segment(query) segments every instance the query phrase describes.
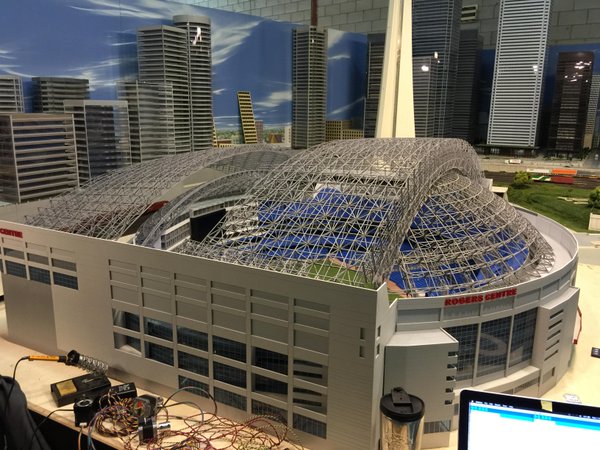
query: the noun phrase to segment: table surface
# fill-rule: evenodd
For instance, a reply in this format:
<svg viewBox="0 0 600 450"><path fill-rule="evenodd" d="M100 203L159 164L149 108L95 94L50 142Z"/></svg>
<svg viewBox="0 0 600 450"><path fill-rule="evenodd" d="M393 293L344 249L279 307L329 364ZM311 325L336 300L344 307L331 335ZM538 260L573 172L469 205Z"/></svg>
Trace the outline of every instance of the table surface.
<svg viewBox="0 0 600 450"><path fill-rule="evenodd" d="M185 438L182 432L192 433L200 431L196 436L203 436L215 448L229 447L232 443L232 438L236 440L233 448L243 448L251 439L255 442L262 442L264 437L276 442L277 439L248 426L205 412L204 418L211 423L200 426L201 415L199 408L188 403L173 404L189 400L191 396L182 394L166 404L168 415L161 412L158 416L158 422L169 421L172 429L178 431L172 436L166 437L162 444L166 448ZM34 361L23 360L19 363L15 377L27 399L29 409L43 417L55 411L50 418L54 421L77 432L81 429L74 424L74 413L70 411L56 411L58 408L50 392L50 384L85 374L81 369L56 362ZM6 340L6 324L4 303L0 301L0 374L11 377L16 363L23 356L39 354L38 352ZM102 436L94 429L93 434L94 439L115 448L126 448L126 442L133 438L122 438ZM253 423L260 430L273 430L270 426L276 426L276 433L283 437L286 428L273 421L254 418ZM299 449L304 447L283 441L280 445L271 444L267 448L280 449ZM131 442L131 448L138 448L138 440L136 436ZM123 383L114 379L110 379L112 386ZM138 395L147 394L150 392L138 388ZM69 404L59 409L72 409L73 405ZM82 431L87 437L87 428ZM141 450L147 446L140 445ZM225 435L224 439L218 438ZM83 448L88 448L84 443Z"/></svg>
<svg viewBox="0 0 600 450"><path fill-rule="evenodd" d="M564 394L576 394L584 404L600 405L600 389L597 389L597 381L600 377L600 359L590 357L592 346L600 347L600 335L597 328L600 321L600 305L596 298L596 293L600 291L600 265L579 264L577 282L577 286L581 288L580 307L583 313L583 328L577 345L574 346L570 366L567 372L555 387L544 395L544 398L559 401L565 401ZM41 415L45 416L57 408L49 389L49 384L84 374L80 369L52 362L34 362L22 361L18 367L16 377L27 397L30 409ZM0 301L0 373L11 376L16 360L25 355L36 354L37 352L5 340L6 326L4 303ZM78 432L80 430L73 423L73 412L60 412L53 414L52 419ZM180 405L174 414L182 416L198 415L198 410L188 405ZM94 433L94 438L111 446L122 447L122 442L114 438L105 438ZM442 449L454 450L457 446L457 434L454 430L450 436L450 445ZM186 425L173 420L173 430ZM288 446L295 448L286 442L281 448ZM121 382L111 379L113 385ZM142 394L146 391L137 390Z"/></svg>

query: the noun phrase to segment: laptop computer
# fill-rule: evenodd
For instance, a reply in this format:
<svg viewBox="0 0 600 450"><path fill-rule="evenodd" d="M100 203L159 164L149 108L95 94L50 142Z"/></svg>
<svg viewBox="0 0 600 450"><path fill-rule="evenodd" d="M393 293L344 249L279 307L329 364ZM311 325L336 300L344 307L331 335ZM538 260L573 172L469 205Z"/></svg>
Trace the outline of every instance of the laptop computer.
<svg viewBox="0 0 600 450"><path fill-rule="evenodd" d="M461 391L458 430L458 450L494 450L571 449L584 450L600 448L600 407L561 402L465 389Z"/></svg>

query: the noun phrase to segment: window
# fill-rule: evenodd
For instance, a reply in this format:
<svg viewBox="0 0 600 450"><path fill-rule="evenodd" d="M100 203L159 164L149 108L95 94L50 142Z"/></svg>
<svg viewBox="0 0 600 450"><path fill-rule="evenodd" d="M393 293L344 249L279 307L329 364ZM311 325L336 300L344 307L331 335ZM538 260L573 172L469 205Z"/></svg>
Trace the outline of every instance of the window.
<svg viewBox="0 0 600 450"><path fill-rule="evenodd" d="M172 336L173 333L171 324L160 320L144 317L144 324L145 334L152 336L170 341L174 340Z"/></svg>
<svg viewBox="0 0 600 450"><path fill-rule="evenodd" d="M58 268L72 271L76 271L76 265L75 263L59 259L52 258L52 266Z"/></svg>
<svg viewBox="0 0 600 450"><path fill-rule="evenodd" d="M269 370L284 374L288 374L288 356L283 354L264 349L257 347L253 347L254 353L253 365L259 367Z"/></svg>
<svg viewBox="0 0 600 450"><path fill-rule="evenodd" d="M113 324L119 327L138 332L140 331L140 320L138 315L129 312L121 311L113 309Z"/></svg>
<svg viewBox="0 0 600 450"><path fill-rule="evenodd" d="M510 330L511 316L499 319L493 320L482 323L479 347L477 377L493 373L504 371L506 365L508 344L510 336Z"/></svg>
<svg viewBox="0 0 600 450"><path fill-rule="evenodd" d="M299 414L293 414L293 427L299 430L322 438L326 438L326 424L322 422L303 416Z"/></svg>
<svg viewBox="0 0 600 450"><path fill-rule="evenodd" d="M456 379L458 381L465 380L473 378L473 370L475 362L475 354L478 332L478 324L467 325L448 328L444 330L454 337L459 343Z"/></svg>
<svg viewBox="0 0 600 450"><path fill-rule="evenodd" d="M213 336L213 353L222 356L242 362L246 362L246 347L245 343L242 343L228 339L216 336Z"/></svg>
<svg viewBox="0 0 600 450"><path fill-rule="evenodd" d="M20 259L24 259L24 252L19 250L16 250L8 248L4 248L4 254L7 256Z"/></svg>
<svg viewBox="0 0 600 450"><path fill-rule="evenodd" d="M41 264L48 265L48 257L35 254L29 253L28 252L27 257L29 261Z"/></svg>
<svg viewBox="0 0 600 450"><path fill-rule="evenodd" d="M30 277L31 280L50 285L51 284L50 273L48 270L34 267L29 267L29 271Z"/></svg>
<svg viewBox="0 0 600 450"><path fill-rule="evenodd" d="M208 337L207 333L206 333L188 328L177 326L177 340L179 344L194 348L201 350L208 351Z"/></svg>
<svg viewBox="0 0 600 450"><path fill-rule="evenodd" d="M114 333L114 345L116 349L125 351L136 355L141 357L141 343L140 339L129 336L119 333Z"/></svg>
<svg viewBox="0 0 600 450"><path fill-rule="evenodd" d="M309 389L294 387L293 390L293 404L298 405L304 408L309 409L313 411L321 413L326 414L327 410L326 405L326 396L322 394Z"/></svg>
<svg viewBox="0 0 600 450"><path fill-rule="evenodd" d="M180 351L178 351L178 365L180 369L186 370L201 375L208 376L208 360L204 358L193 355Z"/></svg>
<svg viewBox="0 0 600 450"><path fill-rule="evenodd" d="M537 309L535 307L534 309L515 315L514 319L511 344L510 353L510 359L509 366L511 367L522 362L530 360L532 355L537 313Z"/></svg>
<svg viewBox="0 0 600 450"><path fill-rule="evenodd" d="M326 385L327 379L327 367L320 364L302 360L294 360L294 364L293 373L294 377L322 385Z"/></svg>
<svg viewBox="0 0 600 450"><path fill-rule="evenodd" d="M518 386L514 389L515 393L517 393L526 389L532 386L537 385L538 385L539 381L539 379L537 378L535 378L531 380Z"/></svg>
<svg viewBox="0 0 600 450"><path fill-rule="evenodd" d="M246 371L244 370L216 362L213 362L213 378L216 380L221 381L225 383L231 384L239 387L246 388L247 384L246 379Z"/></svg>
<svg viewBox="0 0 600 450"><path fill-rule="evenodd" d="M450 432L451 423L452 422L449 420L444 421L424 422L424 434L447 432Z"/></svg>
<svg viewBox="0 0 600 450"><path fill-rule="evenodd" d="M244 411L246 410L246 397L228 391L217 387L214 387L214 397L215 401L231 406Z"/></svg>
<svg viewBox="0 0 600 450"><path fill-rule="evenodd" d="M179 380L179 387L180 389L185 387L190 388L198 388L196 389L186 389L186 391L196 395L199 395L203 397L209 397L209 388L208 384L189 378L180 375L178 378Z"/></svg>
<svg viewBox="0 0 600 450"><path fill-rule="evenodd" d="M77 290L78 288L78 281L77 277L64 274L56 272L53 272L53 280L55 285L61 286Z"/></svg>
<svg viewBox="0 0 600 450"><path fill-rule="evenodd" d="M287 383L256 374L253 374L253 391L267 394L272 393L276 394L287 395Z"/></svg>
<svg viewBox="0 0 600 450"><path fill-rule="evenodd" d="M287 410L273 406L262 402L257 400L252 400L252 413L256 415L267 416L280 422L287 425Z"/></svg>
<svg viewBox="0 0 600 450"><path fill-rule="evenodd" d="M149 342L146 342L145 345L146 355L145 355L147 359L151 359L167 365L173 366L174 364L173 349Z"/></svg>
<svg viewBox="0 0 600 450"><path fill-rule="evenodd" d="M26 268L24 264L22 264L10 261L5 261L6 267L6 272L7 274L12 275L23 278L27 278L26 272Z"/></svg>

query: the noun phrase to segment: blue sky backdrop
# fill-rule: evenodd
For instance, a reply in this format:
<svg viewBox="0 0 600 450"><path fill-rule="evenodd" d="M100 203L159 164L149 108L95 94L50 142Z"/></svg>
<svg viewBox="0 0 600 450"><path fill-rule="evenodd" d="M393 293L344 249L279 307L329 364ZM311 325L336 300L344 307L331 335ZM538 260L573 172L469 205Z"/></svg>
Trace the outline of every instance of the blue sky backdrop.
<svg viewBox="0 0 600 450"><path fill-rule="evenodd" d="M213 78L213 109L218 129L239 128L239 121L236 91L249 90L252 95L256 118L265 122L265 126L281 126L291 123L292 31L297 25L269 20L253 16L159 0L2 0L2 13L0 17L0 73L15 74L23 77L26 101L30 105L30 78L36 76L58 76L86 78L90 81L92 99L116 99L115 83L119 80L134 80L137 76L137 29L144 26L172 23L172 16L180 14L206 15L211 18ZM328 119L348 119L362 116L366 76L366 35L328 30Z"/></svg>

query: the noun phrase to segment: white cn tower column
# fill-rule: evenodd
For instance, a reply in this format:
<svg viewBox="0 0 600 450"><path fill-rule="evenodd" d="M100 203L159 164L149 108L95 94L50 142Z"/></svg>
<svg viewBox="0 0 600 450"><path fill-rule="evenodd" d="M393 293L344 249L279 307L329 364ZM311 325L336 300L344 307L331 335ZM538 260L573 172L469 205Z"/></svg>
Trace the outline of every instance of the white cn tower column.
<svg viewBox="0 0 600 450"><path fill-rule="evenodd" d="M384 57L376 131L375 137L415 137L412 69L412 0L390 0L389 5Z"/></svg>

